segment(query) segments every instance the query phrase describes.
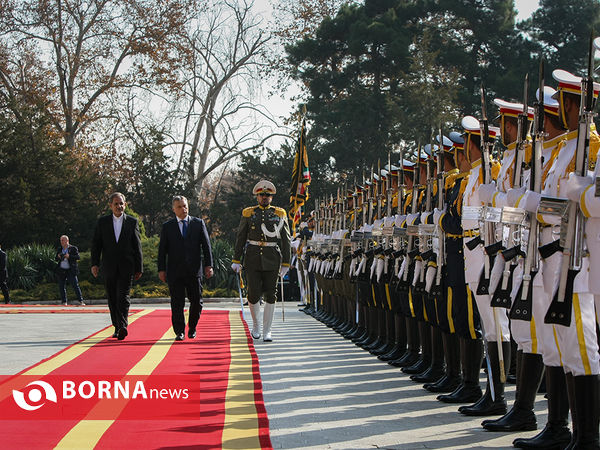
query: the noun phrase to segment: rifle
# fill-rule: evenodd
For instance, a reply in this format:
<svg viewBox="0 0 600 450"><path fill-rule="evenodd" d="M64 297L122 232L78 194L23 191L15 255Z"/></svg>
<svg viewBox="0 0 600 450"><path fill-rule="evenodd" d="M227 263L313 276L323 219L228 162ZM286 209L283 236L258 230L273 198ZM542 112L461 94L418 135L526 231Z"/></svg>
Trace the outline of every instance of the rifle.
<svg viewBox="0 0 600 450"><path fill-rule="evenodd" d="M486 95L484 86L482 82L481 89L482 119L480 123L480 128L482 148L482 159L483 181L484 185L491 182L491 170L490 149L493 145L489 135L489 126L487 117L485 99ZM491 261L494 256L494 252L489 252L490 248L490 243L494 233L492 224L488 221L484 221L483 226L484 241L487 257L484 254L484 269L482 273L477 290L477 295L485 295L489 294L490 269ZM496 336L500 373L500 380L503 384L506 380L506 376L502 344L502 338L500 324L497 315L497 308L492 308L493 312L496 331ZM489 367L488 379L490 383L490 390L492 394L492 399L495 400L495 396L493 386L493 377Z"/></svg>
<svg viewBox="0 0 600 450"><path fill-rule="evenodd" d="M482 162L483 184L487 184L491 182L491 167L490 150L493 144L489 136L489 126L486 109L486 94L483 82L480 89L481 99L482 118L480 124ZM476 292L479 295L485 295L489 294L489 287L491 263L499 247L490 246L494 237L494 232L492 224L488 221L483 221L482 233L484 246L487 257L484 258L484 267L478 285Z"/></svg>
<svg viewBox="0 0 600 450"><path fill-rule="evenodd" d="M511 304L511 294L513 286L512 276L517 265L515 261L517 256L521 253L520 248L520 237L513 247L507 249L501 252L504 260L504 269L501 283L495 291L491 301L491 307L499 307L510 308ZM517 139L514 158L514 163L512 184L513 188L521 187L522 183L522 171L528 131L528 105L527 101L528 87L528 74L526 74L524 82L523 103L523 108L517 119ZM502 223L509 223L508 244L513 240L517 226L514 216L519 214L513 207L505 207L502 212Z"/></svg>
<svg viewBox="0 0 600 450"><path fill-rule="evenodd" d="M392 214L392 173L391 158L391 154L392 153L388 152L388 172L386 175L386 216L391 218Z"/></svg>
<svg viewBox="0 0 600 450"><path fill-rule="evenodd" d="M420 181L420 169L421 161L420 163L421 145L419 141L418 145L417 156L416 171L413 176L412 199L411 210L412 215L417 212L418 192ZM414 236L409 234L407 248L407 252L406 256L407 260L406 268L403 274L403 281L407 282L409 267L411 263L411 259L416 255L414 251ZM407 227L409 225L407 222Z"/></svg>
<svg viewBox="0 0 600 450"><path fill-rule="evenodd" d="M398 197L397 214L402 215L404 211L404 192L406 187L405 183L404 160L404 147L402 144L400 147L400 161L398 175Z"/></svg>
<svg viewBox="0 0 600 450"><path fill-rule="evenodd" d="M439 147L437 157L437 176L438 190L437 207L440 211L444 209L445 186L444 157L444 138L441 126L439 127ZM433 224L436 226L438 238L438 251L436 256L437 266L435 289L436 294L441 294L441 287L442 269L446 262L445 257L445 234L443 230L438 224Z"/></svg>
<svg viewBox="0 0 600 450"><path fill-rule="evenodd" d="M514 320L522 320L531 321L532 311L533 280L538 271L538 263L537 250L539 238L539 225L536 214L529 213L530 226L527 245L527 252L525 257L523 273L523 278L515 300L510 311L509 317ZM544 62L541 57L539 65L539 99L534 105L534 117L533 124L534 128L533 139L533 151L532 160L530 166L530 172L529 189L534 192L540 193L542 181L542 152L545 135L544 128L544 86L545 82L544 77Z"/></svg>
<svg viewBox="0 0 600 450"><path fill-rule="evenodd" d="M554 296L544 320L547 323L569 326L571 322L572 300L575 276L580 272L582 266L584 239L584 230L585 220L578 203L569 200L568 205L568 219L566 223L566 234L558 290ZM579 116L578 132L575 159L575 174L582 176L587 176L589 145L589 135L594 112L593 50L593 36L590 36L587 77L582 78L581 87L581 98Z"/></svg>

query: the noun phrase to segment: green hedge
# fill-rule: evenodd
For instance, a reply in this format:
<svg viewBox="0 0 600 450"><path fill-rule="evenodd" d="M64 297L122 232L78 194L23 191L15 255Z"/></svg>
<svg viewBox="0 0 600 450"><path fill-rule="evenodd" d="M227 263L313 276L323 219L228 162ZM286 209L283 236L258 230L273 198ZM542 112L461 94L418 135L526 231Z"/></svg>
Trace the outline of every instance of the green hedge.
<svg viewBox="0 0 600 450"><path fill-rule="evenodd" d="M16 301L29 301L56 300L60 298L54 275L55 262L54 258L56 249L50 245L31 244L7 250L7 264L9 272L9 286L11 290L11 297ZM230 268L233 249L228 242L217 239L212 242L215 276L206 283L203 295L207 297L234 297L238 294L234 287L235 279ZM159 237L142 238L142 246L144 257L144 269L142 277L133 285L131 297L138 298L169 297L167 284L161 282L158 277L157 260ZM102 277L94 278L91 273L90 252L81 252L79 264L80 271L79 278L81 290L85 299L98 299L105 298L104 283ZM71 287L67 287L67 298L75 298Z"/></svg>

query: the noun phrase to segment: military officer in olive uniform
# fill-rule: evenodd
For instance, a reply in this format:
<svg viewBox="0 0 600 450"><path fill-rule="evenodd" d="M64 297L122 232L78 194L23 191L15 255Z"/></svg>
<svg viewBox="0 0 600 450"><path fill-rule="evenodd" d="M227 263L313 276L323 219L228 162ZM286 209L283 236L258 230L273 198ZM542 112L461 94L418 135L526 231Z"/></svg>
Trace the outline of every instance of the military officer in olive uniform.
<svg viewBox="0 0 600 450"><path fill-rule="evenodd" d="M242 216L238 230L234 253L232 268L235 272L240 272L242 268L242 257L247 280L247 296L253 321L252 336L255 340L260 338L260 296L264 295L265 304L263 318L263 341L272 342L271 329L275 306L278 276L284 277L289 269L291 255L290 246L290 234L286 210L270 205L277 188L268 180L261 180L254 186L253 194L257 196L258 205L246 208L242 212Z"/></svg>

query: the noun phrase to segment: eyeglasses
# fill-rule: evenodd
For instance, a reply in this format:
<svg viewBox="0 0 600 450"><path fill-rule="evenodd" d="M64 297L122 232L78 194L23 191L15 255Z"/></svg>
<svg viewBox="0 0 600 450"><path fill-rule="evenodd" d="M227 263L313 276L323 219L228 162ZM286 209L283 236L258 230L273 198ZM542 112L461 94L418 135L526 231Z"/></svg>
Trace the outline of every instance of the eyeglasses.
<svg viewBox="0 0 600 450"><path fill-rule="evenodd" d="M273 195L270 193L261 193L258 195L265 197L270 197Z"/></svg>

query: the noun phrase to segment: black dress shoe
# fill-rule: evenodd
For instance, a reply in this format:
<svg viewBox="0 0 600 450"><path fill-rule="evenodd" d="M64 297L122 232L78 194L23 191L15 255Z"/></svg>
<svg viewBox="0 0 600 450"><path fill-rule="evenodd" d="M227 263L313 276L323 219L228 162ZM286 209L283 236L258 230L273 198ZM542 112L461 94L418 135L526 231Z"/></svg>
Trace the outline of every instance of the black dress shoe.
<svg viewBox="0 0 600 450"><path fill-rule="evenodd" d="M188 330L188 338L192 339L196 337L196 330Z"/></svg>
<svg viewBox="0 0 600 450"><path fill-rule="evenodd" d="M120 340L124 340L124 339L128 334L127 328L120 328L117 333L117 339Z"/></svg>
<svg viewBox="0 0 600 450"><path fill-rule="evenodd" d="M117 331L115 331L112 336L112 338L117 338L118 334Z"/></svg>
<svg viewBox="0 0 600 450"><path fill-rule="evenodd" d="M183 341L184 339L184 333L179 333L178 335L177 333L175 340L178 341Z"/></svg>

